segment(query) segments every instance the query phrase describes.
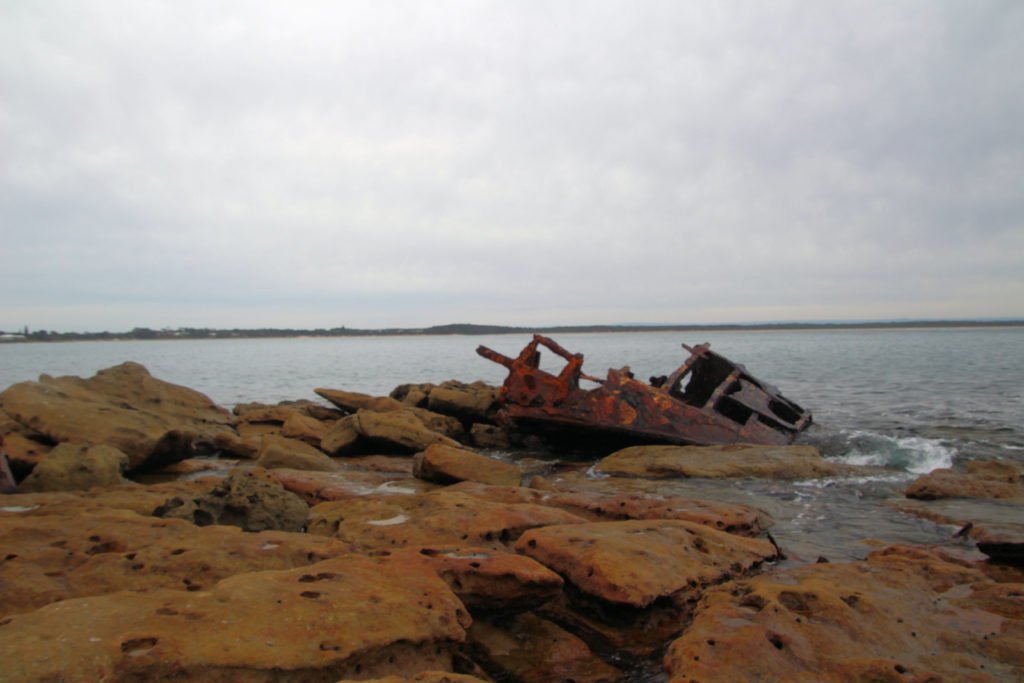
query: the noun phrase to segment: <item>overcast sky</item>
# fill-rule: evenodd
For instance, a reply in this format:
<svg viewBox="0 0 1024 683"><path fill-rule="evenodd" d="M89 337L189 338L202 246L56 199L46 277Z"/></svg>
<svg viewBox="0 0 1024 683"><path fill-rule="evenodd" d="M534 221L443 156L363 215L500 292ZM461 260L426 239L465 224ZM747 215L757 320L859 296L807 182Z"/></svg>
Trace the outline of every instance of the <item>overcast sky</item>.
<svg viewBox="0 0 1024 683"><path fill-rule="evenodd" d="M193 2L8 0L0 4L0 329L95 331L153 327L408 327L460 322L526 325L638 322L699 323L783 320L1024 317L1024 4L1017 0L804 2L645 1L369 2Z"/></svg>

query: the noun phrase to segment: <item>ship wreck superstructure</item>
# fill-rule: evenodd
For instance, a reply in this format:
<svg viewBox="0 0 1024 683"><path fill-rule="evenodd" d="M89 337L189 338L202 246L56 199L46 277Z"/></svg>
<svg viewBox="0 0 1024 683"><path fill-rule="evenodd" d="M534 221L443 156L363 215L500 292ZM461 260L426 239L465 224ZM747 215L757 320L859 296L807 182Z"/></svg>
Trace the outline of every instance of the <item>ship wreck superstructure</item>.
<svg viewBox="0 0 1024 683"><path fill-rule="evenodd" d="M648 443L703 445L745 443L775 445L787 444L812 423L811 413L781 395L777 389L753 377L741 366L711 351L707 342L693 347L682 345L691 355L670 375L650 378L647 383L636 379L628 367L609 369L604 380L583 373L583 355L569 352L547 336L535 335L515 359L481 345L476 353L507 368L509 373L501 389L498 419L512 435L533 435L552 442L585 438L589 445L615 447ZM556 375L540 369L541 346L565 359L566 366ZM581 379L597 384L593 389L580 388Z"/></svg>

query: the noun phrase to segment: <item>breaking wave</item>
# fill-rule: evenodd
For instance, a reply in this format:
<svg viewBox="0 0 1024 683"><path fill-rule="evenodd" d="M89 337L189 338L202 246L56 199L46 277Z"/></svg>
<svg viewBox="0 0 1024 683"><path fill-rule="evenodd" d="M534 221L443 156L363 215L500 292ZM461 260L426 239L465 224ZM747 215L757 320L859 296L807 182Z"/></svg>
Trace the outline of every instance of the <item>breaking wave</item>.
<svg viewBox="0 0 1024 683"><path fill-rule="evenodd" d="M857 466L875 466L893 468L916 474L924 474L940 468L951 468L958 450L939 440L915 436L896 437L865 431L856 430L844 433L846 444L845 452L830 455L831 460Z"/></svg>

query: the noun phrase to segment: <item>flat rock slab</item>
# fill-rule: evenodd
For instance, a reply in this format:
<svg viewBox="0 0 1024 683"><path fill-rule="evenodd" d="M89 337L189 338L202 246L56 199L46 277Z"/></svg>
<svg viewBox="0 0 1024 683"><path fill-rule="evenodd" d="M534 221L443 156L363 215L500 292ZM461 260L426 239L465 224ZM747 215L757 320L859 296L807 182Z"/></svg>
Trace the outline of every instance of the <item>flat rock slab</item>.
<svg viewBox="0 0 1024 683"><path fill-rule="evenodd" d="M618 476L657 477L754 478L763 478L783 480L796 480L865 473L864 469L825 461L814 446L768 446L739 444L722 446L636 446L617 451L601 460L595 467L597 472Z"/></svg>
<svg viewBox="0 0 1024 683"><path fill-rule="evenodd" d="M210 590L190 593L160 589L147 592L122 592L97 597L68 600L0 621L0 655L6 681L183 680L209 682L329 681L387 675L412 676L424 670L450 670L452 649L463 640L470 619L459 601L440 578L384 560L351 555L292 570L255 572L224 579Z"/></svg>
<svg viewBox="0 0 1024 683"><path fill-rule="evenodd" d="M364 496L391 495L409 495L425 493L440 488L440 485L427 482L404 473L363 471L345 469L333 472L306 471L283 468L268 470L287 490L296 494L311 506L324 502Z"/></svg>
<svg viewBox="0 0 1024 683"><path fill-rule="evenodd" d="M1024 585L989 582L980 571L937 554L913 548L894 548L869 555L866 561L843 564L819 564L727 583L705 594L689 627L668 649L664 662L673 683L688 681L747 680L844 682L849 681L990 681L1019 680L1024 662L1024 605L1020 599Z"/></svg>
<svg viewBox="0 0 1024 683"><path fill-rule="evenodd" d="M636 520L546 527L526 531L516 544L516 550L534 558L562 575L583 592L605 601L637 608L647 607L659 599L693 594L701 587L724 581L749 571L764 561L777 557L777 549L769 542L721 532L700 524L678 520Z"/></svg>
<svg viewBox="0 0 1024 683"><path fill-rule="evenodd" d="M1024 501L1018 499L947 498L936 500L921 500L903 499L889 501L890 505L903 512L921 517L942 524L956 526L977 543L979 550L997 561L1024 566Z"/></svg>
<svg viewBox="0 0 1024 683"><path fill-rule="evenodd" d="M1016 463L1001 461L972 461L967 464L967 472L961 472L951 469L937 469L918 478L907 488L905 495L909 498L931 500L949 498L974 498L1017 499L1017 504L1024 504L1024 467Z"/></svg>
<svg viewBox="0 0 1024 683"><path fill-rule="evenodd" d="M547 505L564 509L593 521L608 521L632 519L678 519L700 523L720 530L745 536L757 536L771 525L770 517L764 512L742 505L651 493L620 492L617 479L599 479L588 482L586 490L544 490L522 487L499 487L470 482L457 484L449 488L488 500L504 502L517 502Z"/></svg>
<svg viewBox="0 0 1024 683"><path fill-rule="evenodd" d="M479 547L505 551L528 529L545 525L583 523L584 519L563 510L539 505L489 502L466 494L442 489L431 493L407 496L369 496L323 503L310 509L308 533L335 537L351 544L357 552L414 547Z"/></svg>
<svg viewBox="0 0 1024 683"><path fill-rule="evenodd" d="M284 569L310 564L346 553L351 548L341 541L302 534L273 531L246 534L236 527L212 526L200 528L179 519L160 519L125 510L105 508L86 500L67 497L62 504L42 506L8 504L24 496L8 496L0 505L0 592L0 613L10 614L30 611L59 600L127 590L162 588L190 591L208 589L218 581L232 575L266 569Z"/></svg>

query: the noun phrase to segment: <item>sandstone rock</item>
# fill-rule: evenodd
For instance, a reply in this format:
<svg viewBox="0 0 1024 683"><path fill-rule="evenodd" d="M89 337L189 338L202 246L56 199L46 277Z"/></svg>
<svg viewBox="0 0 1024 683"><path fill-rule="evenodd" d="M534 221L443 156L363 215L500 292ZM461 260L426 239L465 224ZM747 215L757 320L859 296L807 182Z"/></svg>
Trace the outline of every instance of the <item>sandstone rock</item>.
<svg viewBox="0 0 1024 683"><path fill-rule="evenodd" d="M226 472L236 468L239 464L240 460L220 458L215 459L207 458L190 458L169 465L160 469L160 473L165 474L188 475L202 473L211 473Z"/></svg>
<svg viewBox="0 0 1024 683"><path fill-rule="evenodd" d="M961 473L951 469L939 469L918 478L907 488L905 495L909 498L925 500L935 500L943 498L984 498L1007 499L1017 498L1024 499L1024 468L1017 464L1005 461L972 461L967 464L967 473Z"/></svg>
<svg viewBox="0 0 1024 683"><path fill-rule="evenodd" d="M27 492L60 491L117 485L128 483L120 473L128 466L128 457L118 449L103 445L94 446L63 443L54 448L33 470L20 484L20 490Z"/></svg>
<svg viewBox="0 0 1024 683"><path fill-rule="evenodd" d="M125 510L105 507L90 499L61 494L45 494L62 498L47 505L30 504L45 495L31 494L0 503L0 547L4 548L0 563L0 614L25 613L55 601L125 590L168 588L184 591L208 589L217 581L230 575L268 569L284 569L310 564L349 552L349 546L333 539L274 531L248 534L229 526L198 527L179 519L160 519ZM27 505L16 506L3 504L25 497Z"/></svg>
<svg viewBox="0 0 1024 683"><path fill-rule="evenodd" d="M425 671L408 678L397 676L389 676L367 680L361 680L361 683L485 683L485 679L478 678L472 675L455 673L440 671ZM339 681L336 683L355 683L355 681Z"/></svg>
<svg viewBox="0 0 1024 683"><path fill-rule="evenodd" d="M335 471L340 470L341 466L333 461L321 451L300 440L273 436L265 436L262 440L261 447L256 465L267 469L278 468L286 468L304 470L327 471Z"/></svg>
<svg viewBox="0 0 1024 683"><path fill-rule="evenodd" d="M0 409L28 429L55 443L71 442L112 446L128 455L130 469L160 465L191 456L197 443L212 443L215 433L233 427L235 417L198 392L153 378L144 367L136 363L126 363L100 372L90 379L42 376L38 382L25 382L13 385L0 394Z"/></svg>
<svg viewBox="0 0 1024 683"><path fill-rule="evenodd" d="M777 550L767 541L745 538L712 529L706 526L678 520L604 522L544 527L526 531L516 543L515 548L559 573L583 592L607 602L638 608L647 607L660 598L689 598L701 587L724 581L746 572L777 556Z"/></svg>
<svg viewBox="0 0 1024 683"><path fill-rule="evenodd" d="M288 418L282 425L282 432L283 436L299 440L311 445L318 446L324 436L335 422L326 422L310 417L299 414L295 414Z"/></svg>
<svg viewBox="0 0 1024 683"><path fill-rule="evenodd" d="M207 591L186 592L162 589L145 592L126 592L64 601L4 620L0 630L0 657L9 681L179 680L198 681L329 681L347 678L372 678L387 675L412 676L423 670L451 670L452 651L464 639L469 620L460 602L438 577L385 560L349 555L292 570L254 572L226 578Z"/></svg>
<svg viewBox="0 0 1024 683"><path fill-rule="evenodd" d="M316 393L336 406L346 413L355 413L360 410L368 410L378 412L386 412L408 408L399 401L389 397L378 397L362 393L322 388L316 388Z"/></svg>
<svg viewBox="0 0 1024 683"><path fill-rule="evenodd" d="M454 416L468 424L476 422L484 423L493 421L497 406L499 388L488 385L482 382L467 384L455 381L449 381L433 388L428 394L428 408L436 412Z"/></svg>
<svg viewBox="0 0 1024 683"><path fill-rule="evenodd" d="M215 434L214 445L216 450L220 451L239 458L252 459L257 457L262 438L260 437L246 439L242 439L239 435L226 431Z"/></svg>
<svg viewBox="0 0 1024 683"><path fill-rule="evenodd" d="M53 450L53 446L39 441L17 431L6 434L0 440L0 447L7 456L13 473L20 478L27 476L43 457Z"/></svg>
<svg viewBox="0 0 1024 683"><path fill-rule="evenodd" d="M599 462L595 469L606 474L651 477L765 478L791 480L847 475L864 470L823 460L816 448L809 446L769 446L736 444L724 446L636 446L617 451Z"/></svg>
<svg viewBox="0 0 1024 683"><path fill-rule="evenodd" d="M153 512L154 516L184 519L199 526L214 524L237 526L246 531L280 530L285 531L299 531L305 525L309 507L296 495L288 491L270 474L261 467L251 470L236 469L219 485L209 493L197 496L178 496L171 498Z"/></svg>
<svg viewBox="0 0 1024 683"><path fill-rule="evenodd" d="M321 443L321 449L330 456L345 455L356 450L364 452L399 451L411 454L425 449L435 443L458 447L458 442L438 432L428 429L415 414L407 410L397 410L383 413L364 410L339 421L325 436Z"/></svg>
<svg viewBox="0 0 1024 683"><path fill-rule="evenodd" d="M986 581L981 572L950 561L933 552L898 548L870 555L866 561L846 564L819 564L727 583L706 593L685 633L670 646L664 662L672 681L716 680L913 681L983 681L1014 680L1024 665L1024 629L1020 620L1020 598L1009 598L1012 591Z"/></svg>
<svg viewBox="0 0 1024 683"><path fill-rule="evenodd" d="M420 407L426 407L429 399L429 393L436 385L432 383L421 383L419 384L403 384L398 386L390 393L390 397L395 399L406 405Z"/></svg>
<svg viewBox="0 0 1024 683"><path fill-rule="evenodd" d="M408 474L402 474L344 469L332 472L306 471L279 468L270 470L270 474L282 484L285 489L297 495L310 506L329 501L333 501L368 495L407 495L423 493L437 489L440 485L434 484L415 478Z"/></svg>
<svg viewBox="0 0 1024 683"><path fill-rule="evenodd" d="M332 536L352 544L357 552L414 547L481 547L493 550L507 550L524 531L535 527L553 524L573 524L585 520L565 511L537 505L492 503L464 494L441 489L427 494L400 496L368 496L319 504L310 510L308 533Z"/></svg>
<svg viewBox="0 0 1024 683"><path fill-rule="evenodd" d="M547 505L564 509L592 521L676 519L700 523L722 531L755 538L772 525L770 517L764 512L742 505L654 494L616 492L613 479L606 494L596 485L597 490L567 491L551 488L500 487L468 482L453 485L451 489L496 502L514 502ZM598 480L598 485L606 480Z"/></svg>
<svg viewBox="0 0 1024 683"><path fill-rule="evenodd" d="M426 548L418 549L408 548L391 553L392 558L406 566L420 565L444 579L451 589L471 611L527 611L544 603L558 595L563 585L561 577L541 564L523 555L473 548L464 549Z"/></svg>
<svg viewBox="0 0 1024 683"><path fill-rule="evenodd" d="M473 423L470 429L470 441L475 447L505 450L511 448L511 444L507 432L499 426L481 423Z"/></svg>
<svg viewBox="0 0 1024 683"><path fill-rule="evenodd" d="M525 613L502 618L476 619L467 632L471 655L497 680L509 680L552 683L571 681L578 683L611 683L623 678L623 672L605 663L592 652L583 641L551 622L530 613Z"/></svg>
<svg viewBox="0 0 1024 683"><path fill-rule="evenodd" d="M8 462L7 458L2 449L0 449L0 494L9 494L17 492L17 487L15 479Z"/></svg>
<svg viewBox="0 0 1024 683"><path fill-rule="evenodd" d="M519 486L524 473L514 465L481 455L465 449L452 447L440 444L434 444L414 457L414 475L419 478L438 483L447 484L462 481L471 481L500 486Z"/></svg>

